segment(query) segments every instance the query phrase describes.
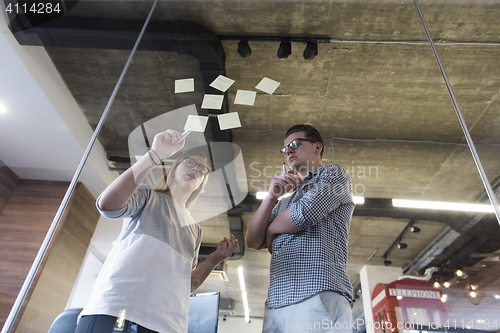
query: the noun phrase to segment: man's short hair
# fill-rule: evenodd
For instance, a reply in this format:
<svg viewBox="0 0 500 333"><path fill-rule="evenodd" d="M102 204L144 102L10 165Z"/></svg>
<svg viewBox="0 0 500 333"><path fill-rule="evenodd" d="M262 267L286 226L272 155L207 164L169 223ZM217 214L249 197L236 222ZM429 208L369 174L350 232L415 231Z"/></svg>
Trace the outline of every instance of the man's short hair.
<svg viewBox="0 0 500 333"><path fill-rule="evenodd" d="M321 158L322 158L324 151L324 145L323 140L318 130L312 126L311 125L303 124L298 124L300 125L295 125L288 129L285 135L285 139L292 134L298 132L305 132L305 139L307 139L322 143L322 149L320 154Z"/></svg>

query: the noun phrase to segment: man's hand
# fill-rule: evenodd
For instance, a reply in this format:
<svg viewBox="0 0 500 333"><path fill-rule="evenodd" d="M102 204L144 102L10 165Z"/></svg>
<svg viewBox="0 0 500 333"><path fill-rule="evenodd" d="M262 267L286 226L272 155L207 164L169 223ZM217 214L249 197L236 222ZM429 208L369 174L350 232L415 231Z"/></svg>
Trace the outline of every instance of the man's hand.
<svg viewBox="0 0 500 333"><path fill-rule="evenodd" d="M301 179L295 178L296 172L292 170L285 174L276 174L271 181L268 194L263 200L261 204L251 219L248 225L245 238L246 244L249 248L256 249L263 244L266 238L266 231L269 225L271 213L278 200L279 197L285 194L289 191L296 188L297 184L301 182Z"/></svg>
<svg viewBox="0 0 500 333"><path fill-rule="evenodd" d="M301 182L301 179L293 176L297 174L294 170L290 170L287 174L280 173L275 175L272 179L270 185L268 192L268 196L272 198L276 199L282 196L287 193L291 190L296 188L297 184Z"/></svg>

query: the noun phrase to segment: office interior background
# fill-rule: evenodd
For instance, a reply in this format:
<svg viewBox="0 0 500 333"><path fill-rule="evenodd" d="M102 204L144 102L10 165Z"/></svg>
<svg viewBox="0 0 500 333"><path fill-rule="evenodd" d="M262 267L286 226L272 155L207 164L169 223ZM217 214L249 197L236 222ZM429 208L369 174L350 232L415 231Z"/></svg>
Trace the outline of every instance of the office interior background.
<svg viewBox="0 0 500 333"><path fill-rule="evenodd" d="M11 325L10 332L46 332L57 315L68 308L84 306L93 282L123 224L100 217L94 205L97 195L144 152L153 130L172 127L182 132L188 114L208 116L206 131L189 135L188 144L210 146L214 171L210 185L193 211L204 230L201 258L222 238L232 233L239 239L239 248L232 258L222 263L197 292L221 292L219 332L231 331L228 325L259 333L268 286L270 254L246 248L243 239L246 226L260 202L258 192L265 192L273 174L280 171L284 160L280 154L285 131L294 124L307 123L319 128L325 142L324 164L339 164L349 172L357 201L349 235L348 275L356 293L353 314L357 331L380 332L374 322L388 321L372 310L382 301L372 292L378 283L387 284L412 275L414 281L426 281L443 306L436 330L500 331L500 227L485 189L485 181L498 198L500 178L500 1L423 0L418 2L440 60L440 69L414 1L310 0L306 1L214 0L159 1L125 75L119 79L153 5L153 1L59 1L60 16L28 20L7 10L9 1L1 2L0 68L0 323L4 325L103 113L109 111L63 213ZM395 309L399 322L423 324L437 320L419 297L401 296L408 303ZM225 92L209 86L220 74L235 81ZM206 94L223 96L221 107L205 108L203 103ZM477 153L475 157L455 111L458 105ZM407 207L397 199L433 202L433 208ZM176 80L193 79L193 89L176 93ZM267 92L256 87L265 77L280 84ZM230 129L221 129L221 115L237 115ZM443 203L458 203L458 211ZM239 270L244 278L245 288L240 284ZM480 177L478 161L486 177ZM115 102L107 107L112 94Z"/></svg>

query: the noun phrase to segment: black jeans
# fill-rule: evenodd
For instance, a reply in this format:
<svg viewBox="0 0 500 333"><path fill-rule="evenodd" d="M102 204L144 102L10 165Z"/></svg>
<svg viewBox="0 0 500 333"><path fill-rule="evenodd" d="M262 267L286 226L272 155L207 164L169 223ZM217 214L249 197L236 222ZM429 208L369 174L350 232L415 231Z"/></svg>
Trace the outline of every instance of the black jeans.
<svg viewBox="0 0 500 333"><path fill-rule="evenodd" d="M117 317L113 316L105 315L90 315L86 316L82 316L79 321L77 328L76 327L75 333L111 333L115 332L126 333L159 333L146 328L126 320L124 323L123 328L119 329L119 330L115 328Z"/></svg>

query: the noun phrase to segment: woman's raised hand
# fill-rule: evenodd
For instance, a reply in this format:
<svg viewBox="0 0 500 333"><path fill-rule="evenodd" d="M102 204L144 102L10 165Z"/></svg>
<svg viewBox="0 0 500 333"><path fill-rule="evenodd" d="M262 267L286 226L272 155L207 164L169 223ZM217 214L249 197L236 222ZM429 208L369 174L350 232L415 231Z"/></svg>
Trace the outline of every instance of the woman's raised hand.
<svg viewBox="0 0 500 333"><path fill-rule="evenodd" d="M184 147L185 143L185 139L178 143L177 143L181 137L181 133L171 129L159 133L155 135L151 148L156 152L161 159L165 159L171 156Z"/></svg>

